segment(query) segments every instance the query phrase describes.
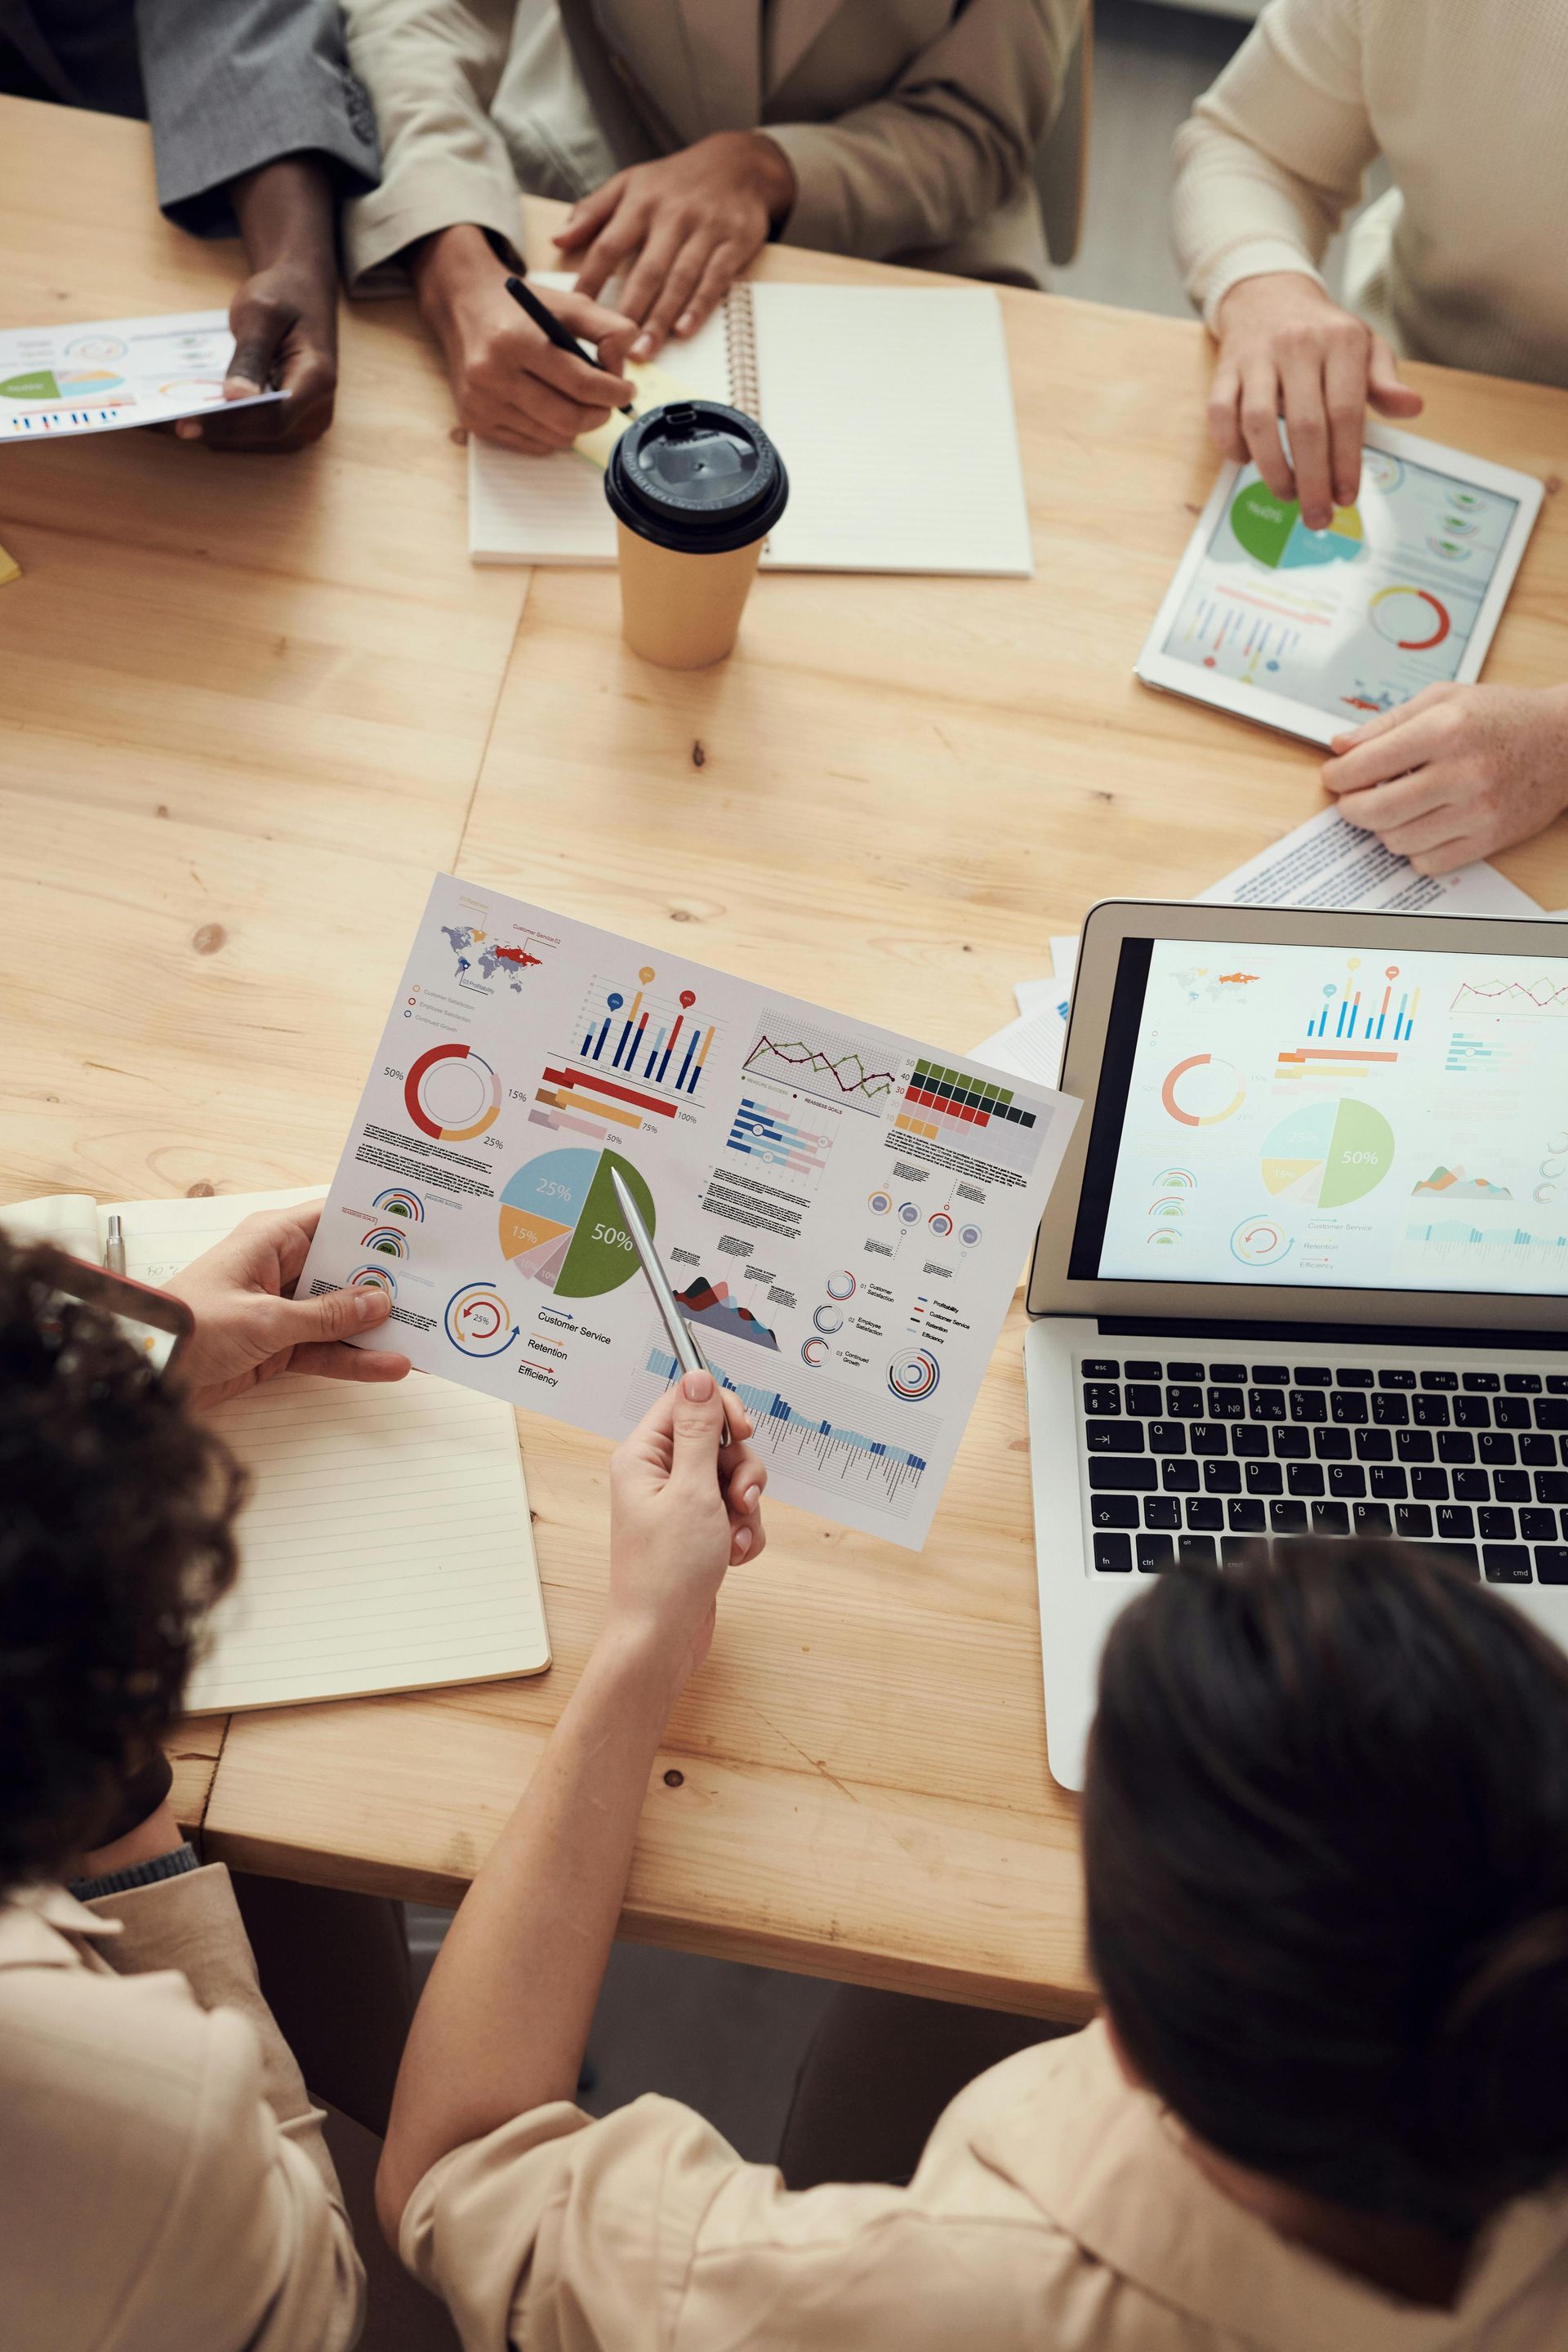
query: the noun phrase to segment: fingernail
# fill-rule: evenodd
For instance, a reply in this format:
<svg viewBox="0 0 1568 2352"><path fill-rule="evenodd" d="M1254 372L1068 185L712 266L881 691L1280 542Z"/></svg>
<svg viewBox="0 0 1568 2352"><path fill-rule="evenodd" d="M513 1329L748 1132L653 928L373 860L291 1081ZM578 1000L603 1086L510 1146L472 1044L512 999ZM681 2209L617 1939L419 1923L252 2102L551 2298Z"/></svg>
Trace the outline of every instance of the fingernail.
<svg viewBox="0 0 1568 2352"><path fill-rule="evenodd" d="M630 356L635 360L645 362L651 358L655 348L652 337L647 333L637 338L631 348Z"/></svg>
<svg viewBox="0 0 1568 2352"><path fill-rule="evenodd" d="M742 1528L734 1537L734 1549L737 1555L742 1556L752 1549L752 1538L751 1529Z"/></svg>
<svg viewBox="0 0 1568 2352"><path fill-rule="evenodd" d="M753 1485L746 1490L743 1498L743 1508L749 1514L756 1509L760 1501L761 1489L758 1486Z"/></svg>
<svg viewBox="0 0 1568 2352"><path fill-rule="evenodd" d="M693 331L696 323L693 313L682 313L676 322L675 332L679 335L686 335Z"/></svg>
<svg viewBox="0 0 1568 2352"><path fill-rule="evenodd" d="M201 427L199 423L192 418L177 421L174 428L176 437L187 440L195 440L201 438Z"/></svg>
<svg viewBox="0 0 1568 2352"><path fill-rule="evenodd" d="M691 1402L706 1402L713 1393L713 1383L711 1376L705 1370L698 1370L687 1373L683 1378L681 1385L684 1396Z"/></svg>
<svg viewBox="0 0 1568 2352"><path fill-rule="evenodd" d="M390 1301L385 1293L376 1286L367 1286L357 1293L355 1312L358 1321L365 1324L381 1319L390 1308Z"/></svg>

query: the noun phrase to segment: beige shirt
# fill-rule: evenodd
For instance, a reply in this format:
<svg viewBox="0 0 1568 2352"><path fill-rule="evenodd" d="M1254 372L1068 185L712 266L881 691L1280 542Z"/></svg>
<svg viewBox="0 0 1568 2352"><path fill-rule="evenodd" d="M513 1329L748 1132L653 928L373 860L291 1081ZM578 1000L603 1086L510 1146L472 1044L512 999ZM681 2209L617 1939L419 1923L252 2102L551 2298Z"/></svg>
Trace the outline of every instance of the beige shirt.
<svg viewBox="0 0 1568 2352"><path fill-rule="evenodd" d="M1189 294L1212 325L1220 298L1241 278L1293 269L1315 276L1330 236L1360 196L1365 167L1381 152L1395 184L1352 229L1345 299L1409 357L1568 385L1568 0L1276 0L1177 136L1173 230Z"/></svg>
<svg viewBox="0 0 1568 2352"><path fill-rule="evenodd" d="M84 1906L58 1886L0 1903L0 2339L7 2352L336 2352L355 2342L363 2314L363 2276L316 2109L263 2000L226 1869L213 1866Z"/></svg>
<svg viewBox="0 0 1568 2352"><path fill-rule="evenodd" d="M689 2109L649 2096L595 2123L567 2104L540 2109L444 2158L416 2189L404 2216L402 2254L416 2273L445 2297L470 2352L1542 2352L1568 2342L1568 2190L1512 2205L1487 2231L1458 2310L1445 2314L1400 2305L1284 2241L1212 2187L1184 2154L1177 2129L1150 2096L1129 2089L1098 2026L1015 2056L969 2085L941 2118L908 2190L864 2185L785 2193L773 2168L745 2163Z"/></svg>
<svg viewBox="0 0 1568 2352"><path fill-rule="evenodd" d="M375 104L384 160L380 187L346 206L346 254L351 288L369 291L404 247L439 228L465 221L517 237L517 192L575 200L626 164L675 151L717 131L764 127L790 157L799 191L782 239L805 247L1042 282L1047 261L1031 163L1055 108L1084 0L343 0L350 58Z"/></svg>

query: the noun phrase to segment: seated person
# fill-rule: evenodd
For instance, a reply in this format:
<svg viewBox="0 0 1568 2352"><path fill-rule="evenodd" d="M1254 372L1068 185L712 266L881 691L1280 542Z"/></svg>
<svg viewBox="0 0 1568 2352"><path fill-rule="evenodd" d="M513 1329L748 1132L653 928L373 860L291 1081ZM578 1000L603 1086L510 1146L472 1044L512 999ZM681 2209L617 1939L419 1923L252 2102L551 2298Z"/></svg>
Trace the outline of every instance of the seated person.
<svg viewBox="0 0 1568 2352"><path fill-rule="evenodd" d="M224 417L183 420L173 428L180 437L230 450L292 451L320 437L332 419L337 355L335 196L373 187L378 167L374 119L363 91L347 68L335 0L73 0L0 2L0 92L151 120L160 205L171 220L200 236L242 236L250 271L229 310L237 346L225 390L235 400L281 388L289 400Z"/></svg>
<svg viewBox="0 0 1568 2352"><path fill-rule="evenodd" d="M407 1373L406 1358L346 1348L343 1338L384 1318L363 1292L299 1302L279 1295L302 1265L316 1212L251 1219L178 1279L197 1327L180 1366L162 1379L109 1315L59 1297L58 1254L0 1238L0 2294L5 2352L113 2345L118 2352L340 2352L360 2334L363 2278L322 2123L262 1993L226 1869L202 1865L176 1826L161 1740L174 1720L206 1609L233 1579L240 1472L193 1409L288 1370L383 1381ZM409 2352L426 2299L397 2279L416 2304L416 2330L380 2337ZM334 1954L305 1956L330 1977Z"/></svg>
<svg viewBox="0 0 1568 2352"><path fill-rule="evenodd" d="M1568 2280L1568 1662L1521 1614L1447 1562L1391 1543L1300 1541L1228 1570L1172 1570L1121 1614L1108 1643L1083 1814L1089 1948L1105 2004L1100 2022L1016 2053L968 2085L936 2124L908 2187L826 2185L791 2193L772 2168L743 2162L696 2113L656 2096L591 2121L572 2096L652 1767L672 1703L707 1650L726 1564L756 1558L749 1466L716 1476L720 1412L707 1374L686 1375L671 1426L651 1416L612 1466L610 1610L592 1656L525 1795L456 1917L411 2030L382 2163L378 2201L409 2265L446 2297L468 2352L551 2343L583 2352L800 2351L1018 2352L1396 2352L1417 2345L1510 2352L1562 2339Z"/></svg>
<svg viewBox="0 0 1568 2352"><path fill-rule="evenodd" d="M1423 401L1400 377L1396 355L1568 386L1568 272L1563 268L1561 225L1568 205L1568 144L1559 133L1568 98L1568 10L1555 5L1506 13L1455 0L1275 0L1177 137L1174 233L1188 290L1219 344L1209 404L1210 432L1226 457L1254 460L1272 489L1318 529L1357 494L1365 406L1395 422L1417 415ZM1533 834L1568 805L1568 690L1448 685L1337 738L1323 777L1352 821L1370 828L1424 873L1442 873ZM1361 196L1363 172L1381 152L1395 184L1352 228L1344 309L1329 298L1319 268L1329 239Z"/></svg>
<svg viewBox="0 0 1568 2352"><path fill-rule="evenodd" d="M1041 283L1047 258L1030 167L1058 98L1083 0L904 0L897 8L857 6L851 0L346 0L350 55L377 109L385 163L380 189L349 207L345 236L351 289L364 291L398 262L412 268L423 311L443 347L462 422L482 436L532 453L566 446L630 396L618 368L697 330L767 239L1028 284ZM576 268L575 292L547 297L574 334L599 346L605 375L557 352L502 290L515 257L519 189L574 203L550 266ZM621 282L616 315L597 301L612 278Z"/></svg>

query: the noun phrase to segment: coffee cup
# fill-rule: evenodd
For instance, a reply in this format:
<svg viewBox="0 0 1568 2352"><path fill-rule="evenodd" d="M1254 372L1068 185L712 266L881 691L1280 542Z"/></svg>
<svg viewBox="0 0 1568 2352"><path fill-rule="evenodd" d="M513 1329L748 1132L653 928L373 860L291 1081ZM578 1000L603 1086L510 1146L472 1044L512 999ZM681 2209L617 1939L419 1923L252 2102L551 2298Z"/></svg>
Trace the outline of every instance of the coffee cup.
<svg viewBox="0 0 1568 2352"><path fill-rule="evenodd" d="M716 402L695 398L667 403L637 418L616 441L605 474L605 494L616 520L624 635L633 650L656 665L694 669L719 661L731 651L763 545L788 502L788 478L776 448L752 417Z"/></svg>

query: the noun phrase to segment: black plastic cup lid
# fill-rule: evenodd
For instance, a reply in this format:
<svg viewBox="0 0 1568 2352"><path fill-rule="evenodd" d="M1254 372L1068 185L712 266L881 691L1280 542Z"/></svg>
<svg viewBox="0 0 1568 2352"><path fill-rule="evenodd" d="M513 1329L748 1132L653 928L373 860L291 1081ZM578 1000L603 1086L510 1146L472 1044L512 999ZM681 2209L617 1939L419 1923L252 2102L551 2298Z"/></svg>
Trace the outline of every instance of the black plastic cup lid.
<svg viewBox="0 0 1568 2352"><path fill-rule="evenodd" d="M726 552L764 538L782 515L788 499L788 476L776 448L756 421L741 411L710 400L693 399L667 403L637 419L616 442L605 474L605 496L616 517L639 536L679 552Z"/></svg>

